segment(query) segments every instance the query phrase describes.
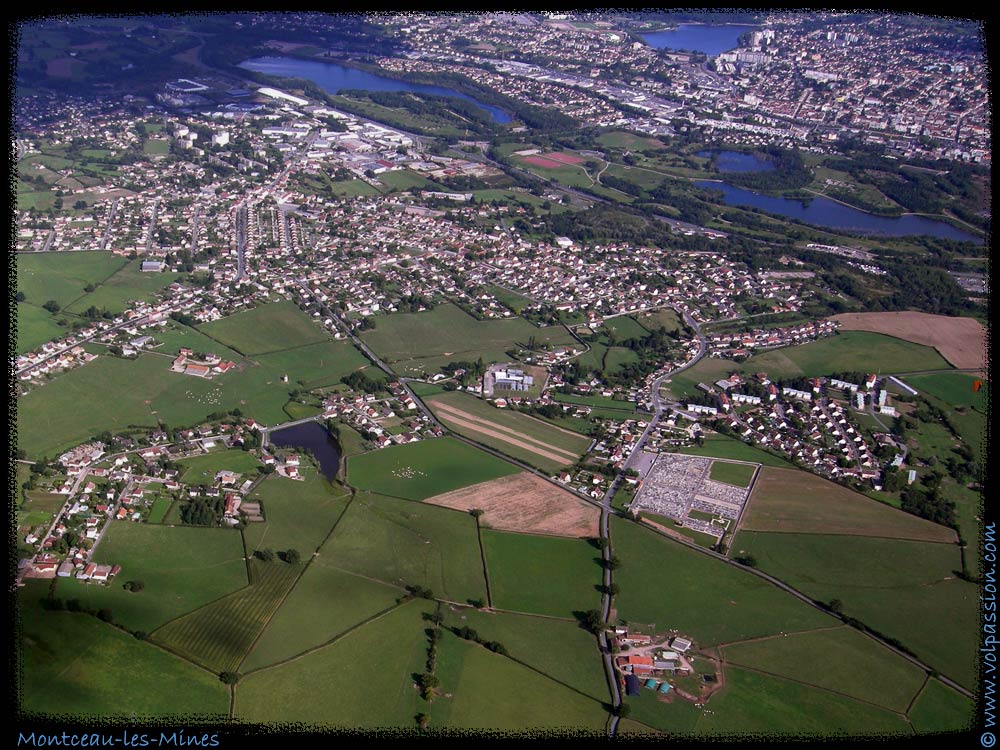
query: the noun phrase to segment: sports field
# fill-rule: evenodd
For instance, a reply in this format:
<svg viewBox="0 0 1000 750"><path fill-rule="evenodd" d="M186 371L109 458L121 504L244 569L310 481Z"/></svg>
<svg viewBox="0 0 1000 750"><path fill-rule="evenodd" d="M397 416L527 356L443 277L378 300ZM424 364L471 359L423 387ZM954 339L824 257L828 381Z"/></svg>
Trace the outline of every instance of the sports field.
<svg viewBox="0 0 1000 750"><path fill-rule="evenodd" d="M314 558L274 616L240 668L244 673L288 659L327 642L366 619L394 605L405 592L399 588L376 582L363 576L339 570L328 557L321 554Z"/></svg>
<svg viewBox="0 0 1000 750"><path fill-rule="evenodd" d="M198 326L199 330L235 350L246 355L253 355L289 349L330 339L329 335L307 315L298 309L294 303L287 301L267 304Z"/></svg>
<svg viewBox="0 0 1000 750"><path fill-rule="evenodd" d="M80 716L99 717L104 720L114 717L187 717L198 715L222 721L229 711L229 690L213 675L149 643L145 643L89 615L43 611L35 607L22 607L22 617L20 706L24 711L65 718Z"/></svg>
<svg viewBox="0 0 1000 750"><path fill-rule="evenodd" d="M348 459L348 479L351 485L378 493L414 500L421 500L453 490L519 472L518 467L452 438L438 438L385 448Z"/></svg>
<svg viewBox="0 0 1000 750"><path fill-rule="evenodd" d="M464 640L446 631L440 642L436 673L441 681L441 688L451 698L438 698L431 706L431 726L437 728L471 728L521 730L552 728L602 730L607 722L607 713L600 702L580 694L506 657L491 652L481 645Z"/></svg>
<svg viewBox="0 0 1000 750"><path fill-rule="evenodd" d="M235 693L235 717L242 720L257 723L302 722L317 726L382 727L415 727L414 715L427 709L414 686L414 675L424 672L427 644L423 614L428 604L419 600L405 604L351 632L330 645L279 666L249 674L240 681Z"/></svg>
<svg viewBox="0 0 1000 750"><path fill-rule="evenodd" d="M600 606L599 586L602 579L599 550L584 540L531 535L483 529L481 533L488 571L493 606L502 609L568 618L574 618L574 611L583 611Z"/></svg>
<svg viewBox="0 0 1000 750"><path fill-rule="evenodd" d="M826 627L836 623L834 619L798 600L764 580L697 552L628 521L611 517L612 550L621 560L621 566L613 572L613 579L621 589L615 600L618 616L631 622L655 625L657 632L675 629L692 637L698 645L703 646L783 632L794 632Z"/></svg>
<svg viewBox="0 0 1000 750"><path fill-rule="evenodd" d="M599 509L572 494L529 472L522 472L428 498L427 503L462 510L479 509L485 511L480 519L481 526L502 530L580 537L598 537Z"/></svg>
<svg viewBox="0 0 1000 750"><path fill-rule="evenodd" d="M325 564L397 587L416 585L431 589L435 596L459 602L486 597L486 586L477 534L475 519L469 514L444 508L362 492L358 493L319 554Z"/></svg>
<svg viewBox="0 0 1000 750"><path fill-rule="evenodd" d="M819 601L841 600L845 614L900 642L941 673L970 688L974 686L976 625L979 599L976 585L956 577L954 572L961 567L959 550L956 545L854 536L754 532L740 531L731 548L734 554L747 553L753 555L760 569L773 575Z"/></svg>
<svg viewBox="0 0 1000 750"><path fill-rule="evenodd" d="M589 439L518 412L499 409L482 400L465 393L453 392L427 398L427 405L445 425L463 435L544 470L554 472L576 462L589 446Z"/></svg>
<svg viewBox="0 0 1000 750"><path fill-rule="evenodd" d="M575 623L544 617L507 613L488 612L467 608L463 609L447 608L444 612L444 626L460 628L467 626L476 631L482 640L502 642L510 657L528 665L557 681L598 700L608 700L609 689L595 637Z"/></svg>
<svg viewBox="0 0 1000 750"><path fill-rule="evenodd" d="M948 543L957 541L953 530L890 507L833 482L801 470L763 467L757 480L746 512L741 522L741 529L757 531L828 534L843 534Z"/></svg>
<svg viewBox="0 0 1000 750"><path fill-rule="evenodd" d="M441 366L452 361L474 361L481 356L486 363L508 360L507 350L517 346L526 346L532 336L539 344L550 343L557 346L572 345L575 341L562 326L539 328L520 318L504 320L491 320L479 321L452 304L442 304L430 310L418 313L397 313L375 319L376 329L362 333L362 337L377 355L388 362L397 364L396 371L406 375L432 374Z"/></svg>
<svg viewBox="0 0 1000 750"><path fill-rule="evenodd" d="M899 713L904 713L923 685L926 675L924 671L857 630L844 625L833 629L814 631L728 645L722 648L727 664L748 667L774 675L787 677L809 685L836 691Z"/></svg>
<svg viewBox="0 0 1000 750"><path fill-rule="evenodd" d="M171 619L197 608L247 585L247 574L239 532L227 529L143 524L115 521L107 532L94 557L96 564L121 564L122 571L108 584L86 583L74 578L58 578L57 595L64 599L78 598L84 607L93 609L110 608L116 621L130 628L149 632ZM123 584L131 580L144 582L143 590L136 593L123 590Z"/></svg>
<svg viewBox="0 0 1000 750"><path fill-rule="evenodd" d="M215 672L236 671L245 656L303 569L301 565L292 565L276 559L268 563L257 560L250 560L250 585L223 598L162 626L150 635L153 640Z"/></svg>

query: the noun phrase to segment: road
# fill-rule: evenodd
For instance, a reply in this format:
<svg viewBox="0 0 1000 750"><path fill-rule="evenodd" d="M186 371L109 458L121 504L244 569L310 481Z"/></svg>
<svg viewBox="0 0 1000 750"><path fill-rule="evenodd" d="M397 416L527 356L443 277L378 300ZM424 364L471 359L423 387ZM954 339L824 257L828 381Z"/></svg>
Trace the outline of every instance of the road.
<svg viewBox="0 0 1000 750"><path fill-rule="evenodd" d="M707 341L698 324L687 312L683 312L682 316L686 324L694 330L699 343L699 350L693 358L681 366L661 375L655 379L651 385L654 412L647 426L627 458L621 470L615 477L601 501L600 537L609 541L602 551L602 557L606 564L610 559L612 547L610 543L609 520L612 510L611 502L625 476L625 471L631 467L635 459L640 455L649 436L657 425L665 409L659 395L660 386L664 380L695 365L707 353ZM613 704L616 708L622 704L619 684L614 667L606 633L603 629L599 638L607 676L612 688ZM606 623L610 621L611 597L607 590L611 583L611 570L605 565L603 576L603 583L605 590L602 596L601 620ZM609 732L614 737L618 725L619 717L613 714Z"/></svg>
<svg viewBox="0 0 1000 750"><path fill-rule="evenodd" d="M120 198L115 198L112 203L108 218L108 223L98 248L102 250L106 249L107 244L110 238L112 228L120 200Z"/></svg>
<svg viewBox="0 0 1000 750"><path fill-rule="evenodd" d="M153 233L155 229L160 199L156 198L153 202L149 226L147 230L144 246L147 253L151 250L153 238Z"/></svg>
<svg viewBox="0 0 1000 750"><path fill-rule="evenodd" d="M245 276L245 250L247 235L247 231L248 211L247 204L244 200L237 208L235 221L236 231L237 259L237 272L233 282L239 282Z"/></svg>
<svg viewBox="0 0 1000 750"><path fill-rule="evenodd" d="M192 220L192 235L190 249L192 255L197 252L197 243L199 231L200 206L195 208Z"/></svg>

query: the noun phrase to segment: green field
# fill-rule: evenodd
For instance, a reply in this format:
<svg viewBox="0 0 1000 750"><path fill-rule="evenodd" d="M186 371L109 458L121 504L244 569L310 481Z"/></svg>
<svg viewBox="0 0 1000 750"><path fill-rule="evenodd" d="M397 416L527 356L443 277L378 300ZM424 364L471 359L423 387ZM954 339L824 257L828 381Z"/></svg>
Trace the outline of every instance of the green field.
<svg viewBox="0 0 1000 750"><path fill-rule="evenodd" d="M421 500L456 489L520 472L518 467L452 438L440 438L393 446L350 458L347 463L350 485L377 493L414 500Z"/></svg>
<svg viewBox="0 0 1000 750"><path fill-rule="evenodd" d="M267 548L277 551L292 548L298 550L304 559L321 545L340 518L347 505L347 493L338 485L331 485L312 463L304 460L300 467L301 481L271 474L247 496L247 502L260 502L266 522L249 523L243 533L248 554L253 554L256 550Z"/></svg>
<svg viewBox="0 0 1000 750"><path fill-rule="evenodd" d="M521 310L533 304L531 299L511 290L497 286L486 286L487 291L492 294L503 304L519 315Z"/></svg>
<svg viewBox="0 0 1000 750"><path fill-rule="evenodd" d="M413 675L424 671L427 643L423 615L426 603L415 601L401 606L382 617L354 630L332 644L302 657L273 668L248 674L238 685L235 696L235 718L257 723L304 722L317 726L374 727L416 727L414 716L426 707L413 685Z"/></svg>
<svg viewBox="0 0 1000 750"><path fill-rule="evenodd" d="M557 681L599 700L608 700L609 689L595 637L576 624L544 617L480 611L471 608L454 611L446 610L444 624L450 627L472 627L483 640L501 642L511 657L532 667Z"/></svg>
<svg viewBox="0 0 1000 750"><path fill-rule="evenodd" d="M391 364L398 364L397 371L405 375L431 374L437 371L440 366L452 361L474 361L481 356L486 363L509 360L506 350L516 346L525 346L533 335L539 344L550 343L556 346L570 345L575 342L562 326L539 328L522 319L492 320L479 321L452 304L445 304L420 313L399 313L375 318L376 329L362 333L362 337L377 355Z"/></svg>
<svg viewBox="0 0 1000 750"><path fill-rule="evenodd" d="M835 620L757 577L695 551L630 522L611 517L612 551L623 561L612 577L621 589L614 602L619 616L633 622L655 625L657 632L675 629L691 637L700 647L777 633L810 630L835 624Z"/></svg>
<svg viewBox="0 0 1000 750"><path fill-rule="evenodd" d="M972 375L957 373L942 373L930 375L911 376L902 380L921 393L926 393L941 399L951 406L962 406L971 407L982 413L986 414L989 390L989 385L985 383L978 392L974 391L973 385L976 380L983 380Z"/></svg>
<svg viewBox="0 0 1000 750"><path fill-rule="evenodd" d="M974 719L974 703L940 681L932 678L928 682L910 710L909 718L916 732L935 732L969 730Z"/></svg>
<svg viewBox="0 0 1000 750"><path fill-rule="evenodd" d="M278 302L264 305L198 326L200 331L244 355L254 355L284 350L328 340L329 335L291 302Z"/></svg>
<svg viewBox="0 0 1000 750"><path fill-rule="evenodd" d="M953 530L887 506L833 482L801 470L763 467L740 525L744 530L826 534L845 534L948 543L957 540Z"/></svg>
<svg viewBox="0 0 1000 750"><path fill-rule="evenodd" d="M577 434L562 430L540 420L518 412L498 409L487 402L465 393L451 392L426 399L427 405L446 426L458 433L546 471L553 472L572 464L587 450L590 440ZM497 432L505 437L487 434L476 428ZM469 416L455 415L449 408L458 410ZM535 448L551 455L542 455L531 448ZM522 446L510 441L518 441L528 444ZM484 422L473 422L474 418Z"/></svg>
<svg viewBox="0 0 1000 750"><path fill-rule="evenodd" d="M55 320L53 315L38 305L25 303L16 303L17 325L16 354L23 354L33 350L45 343L68 334L68 329L58 325ZM44 304L45 300L41 300L39 304Z"/></svg>
<svg viewBox="0 0 1000 750"><path fill-rule="evenodd" d="M573 619L573 613L599 607L600 595L598 588L601 582L600 552L586 540L549 537L483 529L481 533L489 575L493 606L497 608Z"/></svg>
<svg viewBox="0 0 1000 750"><path fill-rule="evenodd" d="M182 278L185 274L177 272L141 272L141 259L129 261L111 276L104 280L93 292L79 296L74 302L65 306L67 312L81 314L92 306L102 310L106 309L114 313L122 312L130 306L130 301L151 301L157 298L162 290L175 281Z"/></svg>
<svg viewBox="0 0 1000 750"><path fill-rule="evenodd" d="M749 358L740 366L743 372L767 372L771 378L808 377L826 375L835 370L893 373L938 369L951 369L949 365L934 349L880 334L858 331L847 331L814 342L767 352Z"/></svg>
<svg viewBox="0 0 1000 750"><path fill-rule="evenodd" d="M633 316L642 326L650 330L654 330L660 327L664 328L669 332L681 331L683 324L681 318L673 309L667 308L642 313L638 313Z"/></svg>
<svg viewBox="0 0 1000 750"><path fill-rule="evenodd" d="M649 331L632 316L619 315L615 317L606 319L604 322L603 329L614 332L618 341L626 341L633 338L642 338L648 335Z"/></svg>
<svg viewBox="0 0 1000 750"><path fill-rule="evenodd" d="M247 572L239 533L231 530L200 527L181 527L113 521L93 559L98 564L121 564L122 571L107 585L82 582L75 578L58 578L57 595L63 599L79 599L84 607L93 609L110 608L116 621L130 628L149 632L168 621L247 585ZM122 584L131 580L143 581L145 589L136 593L125 591Z"/></svg>
<svg viewBox="0 0 1000 750"><path fill-rule="evenodd" d="M675 735L688 735L694 732L700 718L706 709L697 707L691 702L675 698L669 703L659 700L656 691L642 687L640 695L624 698L630 710L630 718L642 723L646 726Z"/></svg>
<svg viewBox="0 0 1000 750"><path fill-rule="evenodd" d="M150 635L153 640L215 672L236 671L256 639L263 630L302 570L302 566L289 564L276 559L268 563L255 560L250 561L250 585L219 600L164 625Z"/></svg>
<svg viewBox="0 0 1000 750"><path fill-rule="evenodd" d="M462 603L470 599L486 598L486 587L474 517L466 513L440 507L366 493L358 493L319 555L331 566L395 586L417 585L431 589L435 596Z"/></svg>
<svg viewBox="0 0 1000 750"><path fill-rule="evenodd" d="M54 300L64 307L86 294L84 287L90 284L99 285L127 264L127 260L110 252L98 251L76 252L17 253L17 289L25 293L28 302L40 306L49 300Z"/></svg>
<svg viewBox="0 0 1000 750"><path fill-rule="evenodd" d="M394 605L404 592L400 589L372 581L360 576L340 570L321 552L310 564L283 604L274 616L241 667L241 671L248 672L295 656L307 650L324 644L369 617Z"/></svg>
<svg viewBox="0 0 1000 750"><path fill-rule="evenodd" d="M211 453L176 462L184 468L178 480L184 484L207 485L215 484L215 477L218 472L224 470L232 471L243 475L239 483L248 478L252 479L258 476L257 468L263 465L253 454L243 450L231 449Z"/></svg>
<svg viewBox="0 0 1000 750"><path fill-rule="evenodd" d="M711 465L709 479L744 488L748 487L757 467L752 465L726 462L727 461L713 461Z"/></svg>
<svg viewBox="0 0 1000 750"><path fill-rule="evenodd" d="M149 523L163 523L167 513L173 501L170 497L158 497L154 502L151 508L148 516L146 520Z"/></svg>
<svg viewBox="0 0 1000 750"><path fill-rule="evenodd" d="M728 645L723 650L727 664L747 667L796 680L812 686L829 689L903 714L923 685L926 675L924 671L870 638L845 625L835 629L792 634L788 636Z"/></svg>
<svg viewBox="0 0 1000 750"><path fill-rule="evenodd" d="M607 722L607 714L600 702L579 694L505 657L491 652L482 646L459 638L445 631L440 643L436 673L441 681L441 690L452 697L438 697L431 706L431 726L437 728L464 728L521 730L551 728L602 730Z"/></svg>
<svg viewBox="0 0 1000 750"><path fill-rule="evenodd" d="M938 671L971 688L975 678L975 642L978 595L976 585L956 578L953 571L960 569L960 552L956 545L901 540L833 535L774 533L740 531L732 546L733 552L746 552L754 556L760 569L777 577L819 601L841 600L844 612L883 634L895 638Z"/></svg>
<svg viewBox="0 0 1000 750"><path fill-rule="evenodd" d="M110 718L184 716L203 716L221 722L229 712L229 691L218 678L177 657L114 628L91 616L66 612L47 612L34 607L22 607L20 706L22 710L66 719L75 716Z"/></svg>
<svg viewBox="0 0 1000 750"><path fill-rule="evenodd" d="M835 371L853 371L895 373L952 368L934 349L880 334L857 331L846 331L835 336L796 346L788 347L757 354L740 363L718 358L704 358L691 368L673 377L670 386L671 391L678 396L694 393L698 382L711 383L734 372L747 373L766 372L771 379L823 376Z"/></svg>
<svg viewBox="0 0 1000 750"><path fill-rule="evenodd" d="M346 342L328 341L256 357L256 362L238 361L235 370L212 379L197 378L170 371L170 358L145 353L132 361L106 356L71 370L20 399L18 413L18 444L31 456L51 455L80 443L104 430L119 431L131 425L154 427L159 419L175 427L196 425L212 413L239 407L246 416L272 426L289 420L283 408L298 378L307 381L310 387L339 380L342 375L367 364L361 354ZM282 375L289 375L289 383L281 382Z"/></svg>
<svg viewBox="0 0 1000 750"><path fill-rule="evenodd" d="M755 447L721 434L710 434L705 437L704 445L700 446L695 445L683 448L677 452L684 454L747 461L780 468L793 468L792 464L781 458Z"/></svg>
<svg viewBox="0 0 1000 750"><path fill-rule="evenodd" d="M212 353L225 360L237 361L241 359L240 354L209 337L195 329L172 320L167 327L157 330L153 334L155 341L161 343L153 351L163 354L177 355L181 348L187 348L196 353Z"/></svg>
<svg viewBox="0 0 1000 750"><path fill-rule="evenodd" d="M631 414L636 411L636 404L630 401L622 400L600 396L584 396L573 394L554 393L552 396L554 400L565 403L583 405L612 410L621 410Z"/></svg>
<svg viewBox="0 0 1000 750"><path fill-rule="evenodd" d="M908 722L897 714L826 691L807 687L781 678L768 676L729 666L726 670L726 688L709 700L708 707L711 711L700 718L696 728L697 734L726 735L743 738L749 734L760 735L864 736L882 736L890 734L912 734Z"/></svg>

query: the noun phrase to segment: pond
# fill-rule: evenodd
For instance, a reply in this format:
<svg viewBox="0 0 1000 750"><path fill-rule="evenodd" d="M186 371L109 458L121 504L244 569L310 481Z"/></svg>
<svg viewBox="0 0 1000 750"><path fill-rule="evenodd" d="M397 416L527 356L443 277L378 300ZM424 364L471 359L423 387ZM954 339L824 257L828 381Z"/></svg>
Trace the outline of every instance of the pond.
<svg viewBox="0 0 1000 750"><path fill-rule="evenodd" d="M726 150L716 151L706 151L698 151L696 155L700 157L711 158L719 172L726 173L760 172L774 170L774 163L753 153Z"/></svg>
<svg viewBox="0 0 1000 750"><path fill-rule="evenodd" d="M330 481L334 479L339 471L341 455L341 449L337 441L327 430L324 425L318 422L308 422L269 433L269 444L274 447L290 447L308 450L319 461L321 473Z"/></svg>
<svg viewBox="0 0 1000 750"><path fill-rule="evenodd" d="M713 57L737 47L739 36L750 31L758 30L758 26L740 25L721 25L689 24L681 23L676 29L650 33L640 35L651 47L658 49L683 50L700 52Z"/></svg>
<svg viewBox="0 0 1000 750"><path fill-rule="evenodd" d="M959 229L946 222L915 215L892 217L874 215L820 196L808 201L792 198L766 195L720 182L695 179L694 184L704 188L722 191L726 205L756 208L818 226L851 231L859 233L892 236L926 235L946 239L984 243L982 238Z"/></svg>

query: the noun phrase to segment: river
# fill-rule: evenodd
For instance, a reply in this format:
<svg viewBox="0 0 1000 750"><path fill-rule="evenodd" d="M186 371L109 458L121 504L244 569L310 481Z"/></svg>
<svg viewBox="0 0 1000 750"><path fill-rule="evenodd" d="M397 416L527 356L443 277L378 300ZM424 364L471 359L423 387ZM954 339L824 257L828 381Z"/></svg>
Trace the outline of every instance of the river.
<svg viewBox="0 0 1000 750"><path fill-rule="evenodd" d="M267 56L244 60L239 67L269 75L310 80L332 94L337 94L344 89L353 89L369 91L407 91L442 96L456 97L472 103L489 113L494 122L502 124L511 122L511 116L499 108L485 104L463 93L444 87L407 82L336 64L285 57Z"/></svg>
<svg viewBox="0 0 1000 750"><path fill-rule="evenodd" d="M335 478L339 470L341 455L341 449L338 443L322 424L317 422L308 422L269 433L269 445L276 447L291 447L309 450L319 462L321 472L330 482Z"/></svg>

